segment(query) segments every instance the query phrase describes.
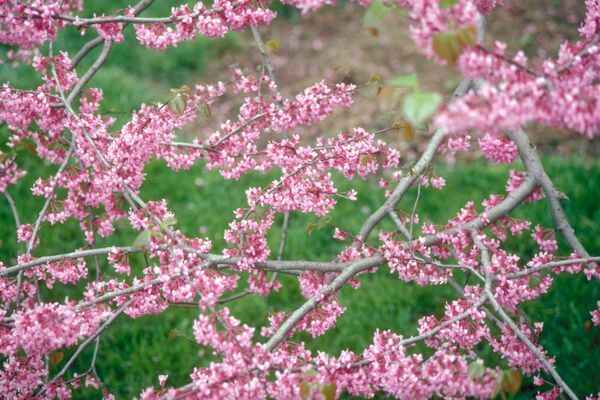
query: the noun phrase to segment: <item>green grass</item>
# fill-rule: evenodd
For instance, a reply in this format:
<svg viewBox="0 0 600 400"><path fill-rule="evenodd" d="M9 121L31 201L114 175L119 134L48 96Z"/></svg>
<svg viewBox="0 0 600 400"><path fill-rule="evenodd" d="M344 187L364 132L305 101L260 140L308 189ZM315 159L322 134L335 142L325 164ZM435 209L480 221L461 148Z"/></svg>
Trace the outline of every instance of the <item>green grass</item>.
<svg viewBox="0 0 600 400"><path fill-rule="evenodd" d="M169 88L179 87L184 84L192 85L199 82L209 60L219 59L225 52L238 50L242 46L246 46L249 42L236 33L228 33L224 38L213 40L199 35L195 41L179 43L177 47L171 47L161 52L141 46L135 37L135 31L130 27L124 30L125 42L120 44L114 44L107 60L101 69L91 80L87 87L100 87L105 95L99 112L111 114L117 121L117 126L130 119L131 113L139 108L141 103L163 103L169 98ZM38 74L30 67L25 65L15 68L6 63L0 66L0 82L10 82L15 88L30 89L37 87L41 81ZM97 35L95 29L87 29L84 35L73 27L67 27L59 36L53 48L67 51L72 58L84 44ZM86 15L110 14L131 4L130 0L91 0L86 2ZM148 17L169 15L172 6L182 4L178 0L162 0L156 3L143 14ZM80 76L90 67L101 52L100 45L83 59L77 70ZM4 55L11 47L0 44L0 54ZM48 45L41 49L42 55L48 55Z"/></svg>
<svg viewBox="0 0 600 400"><path fill-rule="evenodd" d="M191 326L198 312L190 309L174 309L162 314L146 316L133 321L123 316L104 334L97 366L108 388L121 399L138 395L141 388L157 384L157 374L168 373L170 385L185 384L192 369L210 360L210 355L192 340ZM391 329L406 336L414 335L418 318L425 314L441 314L445 302L456 297L447 286L423 288L398 281L385 266L378 271L361 277L362 289L344 288L340 294L341 303L348 308L335 329L314 341L304 334L297 337L307 340L310 348L336 353L347 348L358 351L368 345L375 329ZM526 303L524 308L535 321L543 321L546 327L540 341L556 359L559 372L580 394L596 392L599 378L597 364L600 336L597 328L586 329L585 324L599 296L597 284L588 282L581 276L560 277L550 291L538 301ZM224 247L222 234L233 217L231 211L245 203L245 187L266 184L273 176L245 176L239 182L225 181L214 172L206 172L200 164L187 172L177 174L156 161L147 167L148 178L142 190L142 197L147 200L166 198L171 209L176 213L179 227L188 235L200 235L200 229L209 232L216 252ZM448 186L444 191L424 189L416 210L421 216L435 223L442 223L470 200L481 200L491 192L502 193L508 168L475 163L458 168L440 167L436 171L447 178ZM594 254L600 253L600 212L595 201L600 195L600 189L586 183L600 181L600 163L552 158L545 160L550 174L571 199L565 207L585 246ZM327 227L306 236L306 224L317 221L316 217L292 214L286 258L324 260L333 258L343 248L339 243L331 241L332 227ZM247 297L230 305L232 312L247 324L262 326L270 313L282 310L291 311L303 302L295 279L283 277L284 289L265 298ZM358 203L341 200L333 215L333 224L349 231L356 231L369 210L373 210L383 199L373 180L352 182L359 192ZM39 250L52 254L70 250L83 244L82 235L75 223L50 228L45 223ZM0 250L0 260L13 263L17 248L9 209L4 201L0 206L0 232L4 245ZM28 188L34 179L33 175L25 178L12 192L19 201L19 209L24 216L33 216L41 203L27 194ZM514 216L527 216L543 226L552 226L551 214L544 203L526 205L515 211ZM98 245L131 244L136 234L123 222L112 239L103 241ZM528 257L534 250L529 239L510 242L509 247ZM59 301L65 293L77 299L77 289L44 292L45 298ZM485 348L481 348L488 365L506 366ZM89 349L72 370L84 370L91 356ZM409 210L415 199L415 192L411 191L400 205ZM279 220L270 234L272 246L277 247ZM532 393L527 379L522 394L527 399ZM76 395L87 399L94 394L84 390ZM174 329L180 334L169 341L169 333ZM197 178L202 178L203 186L196 186ZM340 188L350 187L348 183L341 181ZM387 220L382 228L393 229ZM562 242L563 255L567 251Z"/></svg>

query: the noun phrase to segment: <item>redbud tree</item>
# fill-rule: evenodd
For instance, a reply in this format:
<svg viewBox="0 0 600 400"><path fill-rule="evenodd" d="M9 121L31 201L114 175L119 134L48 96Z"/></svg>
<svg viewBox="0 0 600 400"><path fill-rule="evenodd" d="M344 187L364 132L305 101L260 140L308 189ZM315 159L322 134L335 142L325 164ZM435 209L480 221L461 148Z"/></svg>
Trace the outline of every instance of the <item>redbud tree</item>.
<svg viewBox="0 0 600 400"><path fill-rule="evenodd" d="M558 274L585 274L591 286L597 284L600 258L587 253L567 219L561 202L566 198L547 174L525 128L531 124L560 128L590 140L600 133L600 1L589 0L574 41L562 43L556 57L529 60L523 52L508 53L504 43L485 40L485 17L503 4L502 0L433 0L361 1L371 24L391 9L405 10L413 39L430 62L456 69L464 78L450 98L420 89L412 76L395 77L393 84L406 87L398 115L385 130L372 131L356 126L337 134L301 137L302 128L317 126L338 109L351 107L363 88L386 86L388 77L374 76L360 84L318 81L291 98L281 93L267 42L259 31L277 17L266 1L216 0L209 5L196 1L183 2L161 18L143 16L155 1L144 0L108 15L89 15L82 0L1 0L0 5L0 41L11 48L3 69L24 63L32 66L42 79L38 87L26 90L5 82L0 89L0 120L8 134L0 155L0 189L14 213L15 234L22 246L13 263L0 263L0 398L70 398L82 384L95 386L105 398L113 398L93 366L103 334L120 315L129 320L156 313L168 313L180 303L197 308L192 338L215 353L214 360L189 371L189 383L177 388L169 384L167 376L157 374L158 387L138 388L142 399L309 399L385 395L400 399L455 398L490 398L511 392L522 374L534 377L539 399L578 398L596 394L575 393L558 372L552 355L537 342L544 326L522 312L521 305L546 293ZM231 31L250 31L263 62L256 70L235 69L228 80L173 89L163 104L141 104L122 126L100 111L104 93L92 79L124 37L125 29L133 30L140 44L156 52L200 37L219 38ZM418 332L392 332L382 325L362 352L311 351L295 334L304 331L315 337L328 333L342 313L351 313L336 295L346 285L360 292L361 278L387 266L390 278L422 285L450 285L457 292L442 316L424 315L418 320ZM219 172L224 180L235 180L246 174L274 174L277 178L264 187L246 187L245 207L234 210L224 237L228 245L222 252L211 251L211 238L224 232L207 232L207 237L190 237L181 232L166 200L141 198L140 191L146 179L144 166L158 159L185 175L194 164ZM506 175L506 192L469 202L457 213L448 210L445 224L433 225L411 207L401 210L399 203L408 192L427 186L440 189L443 197L444 178L433 173L431 166L445 158L477 147L490 163L509 164L520 159L524 168ZM312 214L331 229L331 240L343 243L345 249L331 260L286 259L285 253L287 225L298 214ZM296 278L305 302L294 310L281 304L266 326L245 326L229 310L227 303L280 290L283 274ZM338 203L355 201L361 193L338 190L336 175L348 180L376 175L383 176L379 184L386 200L352 232L329 216ZM19 216L19 203L10 195L11 189L27 172L16 158L24 149L55 168L51 176L39 176L30 190L44 201L36 215ZM217 108L225 95L239 99L235 119L224 119L217 130L188 141L179 133L202 113ZM80 246L65 254L48 254L38 236L42 228L76 219L82 230ZM554 217L556 231L571 248L560 255L554 230L510 215L513 210L529 202L545 202ZM407 129L428 139L418 158L409 164L388 134ZM121 219L138 231L137 239L107 247L96 246L97 238L110 238ZM94 38L70 54L56 44L65 30L87 31ZM505 241L515 237L536 243L537 253L525 258L506 249ZM304 13L317 12L333 0L283 0ZM483 364L478 351L484 346L506 361L511 370ZM91 366L85 371L73 370L74 360L95 348ZM49 359L57 350L73 347L72 355L51 369ZM132 273L130 255L142 252L146 263L141 273ZM280 242L270 244L266 234L282 221ZM59 303L45 300L41 289L59 294ZM81 288L75 296L60 295L65 285ZM414 350L420 341L432 349L425 355ZM587 310L595 324L600 324L600 310ZM380 229L383 220L393 221L395 231ZM80 68L81 60L96 57L88 69ZM472 278L462 284L455 278L466 272ZM309 231L304 244L311 247Z"/></svg>

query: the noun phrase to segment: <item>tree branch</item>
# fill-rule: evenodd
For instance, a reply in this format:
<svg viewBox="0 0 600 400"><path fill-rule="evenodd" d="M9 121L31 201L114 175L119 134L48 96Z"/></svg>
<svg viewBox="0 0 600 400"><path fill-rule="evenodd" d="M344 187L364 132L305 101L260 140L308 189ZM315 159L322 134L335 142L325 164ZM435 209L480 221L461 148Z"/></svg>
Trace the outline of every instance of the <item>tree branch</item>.
<svg viewBox="0 0 600 400"><path fill-rule="evenodd" d="M552 376L558 385L563 389L570 399L575 400L579 399L558 373L552 364L547 358L545 354L532 342L507 314L496 300L492 291L492 283L493 277L489 270L491 265L489 253L486 247L478 237L476 233L472 234L474 242L481 254L481 259L486 275L486 283L484 291L494 310L499 314L502 319L516 335L529 349L542 364L545 368Z"/></svg>

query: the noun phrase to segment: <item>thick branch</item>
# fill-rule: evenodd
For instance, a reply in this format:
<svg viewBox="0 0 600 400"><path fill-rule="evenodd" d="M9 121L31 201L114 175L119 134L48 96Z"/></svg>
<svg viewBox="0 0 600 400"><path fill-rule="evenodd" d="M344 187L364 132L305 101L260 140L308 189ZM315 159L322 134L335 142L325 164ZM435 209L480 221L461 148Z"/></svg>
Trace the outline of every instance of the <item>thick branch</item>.
<svg viewBox="0 0 600 400"><path fill-rule="evenodd" d="M393 210L406 192L430 164L436 152L446 135L446 129L439 129L431 139L421 157L411 170L408 176L401 179L392 194L378 210L371 214L363 224L358 234L359 241L365 241L368 237L370 233L374 228L389 212L389 210Z"/></svg>
<svg viewBox="0 0 600 400"><path fill-rule="evenodd" d="M600 261L600 257L591 257L589 258L581 258L550 262L545 264L530 268L517 272L505 275L508 278L517 278L530 275L534 273L540 272L548 269L582 263L583 264Z"/></svg>
<svg viewBox="0 0 600 400"><path fill-rule="evenodd" d="M72 59L72 69L76 68L83 58L96 47L104 42L104 38L98 36L86 43ZM150 6L155 0L142 0L133 7L133 15L136 16L138 15ZM127 23L122 25L122 30L129 24Z"/></svg>
<svg viewBox="0 0 600 400"><path fill-rule="evenodd" d="M79 94L83 88L92 78L97 72L106 60L110 52L113 43L109 41L105 41L101 53L93 64L85 73L80 79L69 94L66 99L66 103L71 103L75 98Z"/></svg>
<svg viewBox="0 0 600 400"><path fill-rule="evenodd" d="M102 248L86 250L76 251L69 253L43 257L41 257L31 261L15 265L0 271L0 277L32 267L54 262L87 257L107 254L114 250L130 253L141 251L143 250L139 248L129 247L105 247L107 248Z"/></svg>
<svg viewBox="0 0 600 400"><path fill-rule="evenodd" d="M547 174L540 160L534 145L523 130L518 130L506 134L517 146L521 158L528 172L538 181L549 201L556 226L562 233L569 246L581 257L589 258L590 256L578 239L566 216L563 208L560 202L561 199L566 199L566 196L557 189Z"/></svg>

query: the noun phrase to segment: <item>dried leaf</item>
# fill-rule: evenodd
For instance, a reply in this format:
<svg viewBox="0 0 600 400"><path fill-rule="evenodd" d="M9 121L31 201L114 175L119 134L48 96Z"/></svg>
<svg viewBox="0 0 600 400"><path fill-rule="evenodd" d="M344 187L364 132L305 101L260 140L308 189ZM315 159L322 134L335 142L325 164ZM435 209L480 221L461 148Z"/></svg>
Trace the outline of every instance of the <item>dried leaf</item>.
<svg viewBox="0 0 600 400"><path fill-rule="evenodd" d="M168 340L170 341L174 340L178 335L179 337L179 331L178 333L177 329L171 329L169 332L168 336Z"/></svg>
<svg viewBox="0 0 600 400"><path fill-rule="evenodd" d="M323 396L325 400L333 400L335 399L336 389L336 384L334 383L328 383L321 386L321 393Z"/></svg>
<svg viewBox="0 0 600 400"><path fill-rule="evenodd" d="M367 28L364 29L372 36L375 37L379 37L379 29L374 27L369 27Z"/></svg>
<svg viewBox="0 0 600 400"><path fill-rule="evenodd" d="M376 29L382 24L390 9L390 8L383 4L382 0L376 0L371 3L364 16L363 21L363 28L374 28Z"/></svg>
<svg viewBox="0 0 600 400"><path fill-rule="evenodd" d="M306 400L309 396L311 392L311 385L308 383L303 382L300 386L300 395L302 400Z"/></svg>
<svg viewBox="0 0 600 400"><path fill-rule="evenodd" d="M436 54L442 59L446 61L451 65L455 64L465 48L474 46L477 42L477 29L471 26L462 28L457 31L451 31L439 33L433 36L433 48Z"/></svg>
<svg viewBox="0 0 600 400"><path fill-rule="evenodd" d="M56 365L60 363L64 358L64 353L59 351L55 351L50 354L49 359L51 365Z"/></svg>
<svg viewBox="0 0 600 400"><path fill-rule="evenodd" d="M364 154L360 156L360 161L361 165L365 166L366 165L370 162L376 160L376 158L374 155L370 154Z"/></svg>
<svg viewBox="0 0 600 400"><path fill-rule="evenodd" d="M461 53L462 49L458 41L454 32L443 32L433 36L433 40L432 44L434 52L442 59L452 65L455 64Z"/></svg>
<svg viewBox="0 0 600 400"><path fill-rule="evenodd" d="M409 141L413 140L415 135L413 126L407 123L403 123L397 127L398 132L405 140Z"/></svg>
<svg viewBox="0 0 600 400"><path fill-rule="evenodd" d="M517 370L512 369L504 371L503 376L501 389L506 392L514 396L520 388L522 384L522 378L521 373Z"/></svg>

